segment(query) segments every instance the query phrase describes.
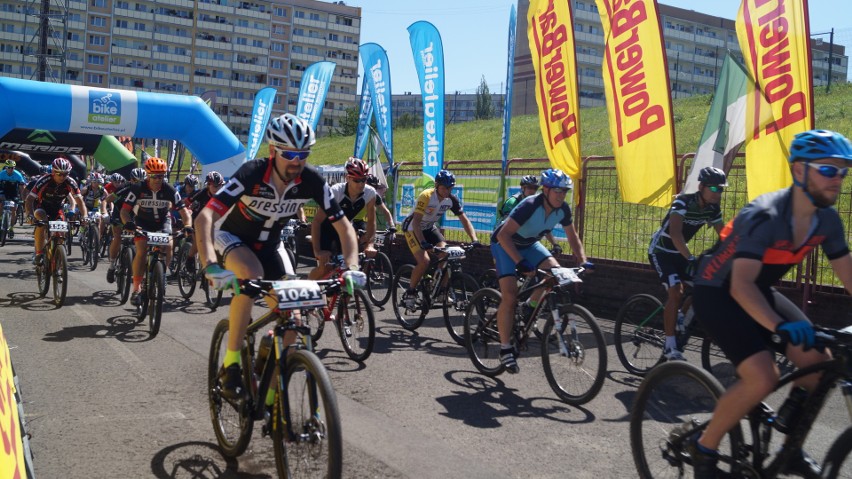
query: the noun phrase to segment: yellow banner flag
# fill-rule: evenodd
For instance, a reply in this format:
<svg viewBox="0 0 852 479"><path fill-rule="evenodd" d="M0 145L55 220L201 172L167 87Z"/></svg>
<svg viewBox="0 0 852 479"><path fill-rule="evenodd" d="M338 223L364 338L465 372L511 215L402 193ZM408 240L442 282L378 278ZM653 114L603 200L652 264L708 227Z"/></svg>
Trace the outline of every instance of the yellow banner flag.
<svg viewBox="0 0 852 479"><path fill-rule="evenodd" d="M624 201L668 208L675 193L675 140L666 56L655 0L596 0L604 32L605 44L603 75L612 144L616 162L620 190Z"/></svg>
<svg viewBox="0 0 852 479"><path fill-rule="evenodd" d="M745 64L755 82L749 84L746 118L746 165L748 196L750 200L762 194L789 186L792 181L787 161L790 143L796 134L813 128L813 95L809 33L807 21L807 0L743 0L737 17L736 28Z"/></svg>
<svg viewBox="0 0 852 479"><path fill-rule="evenodd" d="M551 165L578 180L581 176L581 166L579 124L579 92L577 82L575 49L572 17L570 2L562 0L531 0L528 12L528 39L536 77L536 99L539 111L540 128Z"/></svg>

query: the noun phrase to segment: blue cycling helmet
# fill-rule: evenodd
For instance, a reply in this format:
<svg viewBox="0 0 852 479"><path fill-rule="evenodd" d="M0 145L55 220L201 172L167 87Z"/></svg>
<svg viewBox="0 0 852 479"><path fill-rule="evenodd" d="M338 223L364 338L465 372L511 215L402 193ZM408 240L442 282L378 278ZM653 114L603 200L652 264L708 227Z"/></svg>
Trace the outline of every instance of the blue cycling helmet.
<svg viewBox="0 0 852 479"><path fill-rule="evenodd" d="M40 168L40 173L43 174L51 174L52 172L52 166L50 165L42 165Z"/></svg>
<svg viewBox="0 0 852 479"><path fill-rule="evenodd" d="M435 178L435 184L445 186L451 188L455 185L456 181L455 176L450 172L446 170L440 170L437 174Z"/></svg>
<svg viewBox="0 0 852 479"><path fill-rule="evenodd" d="M541 175L541 186L551 188L564 188L569 189L573 188L573 182L571 178L559 169L549 169L543 171Z"/></svg>
<svg viewBox="0 0 852 479"><path fill-rule="evenodd" d="M827 130L809 130L796 135L790 146L790 155L788 159L789 162L815 160L825 158L837 158L852 162L852 143L845 137L839 133Z"/></svg>

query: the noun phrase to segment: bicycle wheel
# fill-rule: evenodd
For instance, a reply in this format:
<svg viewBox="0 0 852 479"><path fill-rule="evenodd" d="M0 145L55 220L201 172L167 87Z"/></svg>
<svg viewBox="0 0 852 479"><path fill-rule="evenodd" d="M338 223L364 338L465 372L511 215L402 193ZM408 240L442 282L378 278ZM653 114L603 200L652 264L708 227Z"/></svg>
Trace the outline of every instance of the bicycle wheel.
<svg viewBox="0 0 852 479"><path fill-rule="evenodd" d="M165 277L164 264L160 261L156 261L150 274L148 289L147 288L148 304L149 334L152 339L158 335L161 323L165 289Z"/></svg>
<svg viewBox="0 0 852 479"><path fill-rule="evenodd" d="M35 267L39 297L44 298L46 295L50 287L50 282L51 274L47 256L46 254L41 265Z"/></svg>
<svg viewBox="0 0 852 479"><path fill-rule="evenodd" d="M227 318L219 321L214 329L209 355L208 372L208 396L209 406L214 432L219 446L224 456L232 458L237 457L247 450L251 437L254 423L249 414L249 407L244 399L232 401L222 397L219 390L219 378L223 371L223 361L227 346L229 334L229 322ZM250 368L243 367L245 374Z"/></svg>
<svg viewBox="0 0 852 479"><path fill-rule="evenodd" d="M205 298L205 305L215 311L218 307L220 305L223 294L223 291L219 290L211 290L209 283L203 274L201 277L201 286L204 292Z"/></svg>
<svg viewBox="0 0 852 479"><path fill-rule="evenodd" d="M471 298L480 288L479 284L473 276L467 273L461 272L454 272L447 287L446 294L443 304L443 315L446 327L452 339L460 345L464 345L464 327L466 310Z"/></svg>
<svg viewBox="0 0 852 479"><path fill-rule="evenodd" d="M310 328L312 343L316 344L321 337L324 331L325 321L324 314L322 309L312 309L302 314L302 324Z"/></svg>
<svg viewBox="0 0 852 479"><path fill-rule="evenodd" d="M68 273L67 258L64 251L60 248L57 248L52 259L53 261L52 271L53 279L53 301L56 306L60 307L63 305L66 298Z"/></svg>
<svg viewBox="0 0 852 479"><path fill-rule="evenodd" d="M496 269L492 268L485 271L480 279L480 284L482 288L490 288L494 289L499 290L499 284L497 276Z"/></svg>
<svg viewBox="0 0 852 479"><path fill-rule="evenodd" d="M119 295L120 304L122 305L126 303L129 297L130 291L130 286L132 282L132 269L133 255L132 250L128 247L120 250L116 272L116 282L117 292Z"/></svg>
<svg viewBox="0 0 852 479"><path fill-rule="evenodd" d="M81 250L81 254L83 261L83 265L87 265L89 262L89 252L87 247L88 243L87 233L85 233L81 236L80 243ZM84 231L88 231L87 227Z"/></svg>
<svg viewBox="0 0 852 479"><path fill-rule="evenodd" d="M88 243L87 247L90 264L90 271L94 271L97 267L99 260L99 242L100 244L99 232L96 226L89 226L87 235L88 239Z"/></svg>
<svg viewBox="0 0 852 479"><path fill-rule="evenodd" d="M178 257L177 275L178 281L178 287L182 297L187 300L191 298L195 290L197 282L196 274L192 272L187 271L186 264L186 259L188 256L191 245L184 243L181 247L176 256ZM196 272L198 269L196 266Z"/></svg>
<svg viewBox="0 0 852 479"><path fill-rule="evenodd" d="M109 254L109 247L112 242L113 236L112 229L108 221L105 231L106 231L105 235L101 238L100 245L100 258L107 258Z"/></svg>
<svg viewBox="0 0 852 479"><path fill-rule="evenodd" d="M393 271L393 267L390 260L387 255L378 251L372 261L368 263L365 269L365 273L367 277L367 291L374 305L379 306L383 306L390 299L392 282L394 278Z"/></svg>
<svg viewBox="0 0 852 479"><path fill-rule="evenodd" d="M706 371L694 365L679 360L659 365L648 373L640 386L633 404L630 420L630 437L632 453L639 477L647 479L654 478L678 478L690 476L690 457L686 449L687 442L699 434L711 416L718 399L724 390L721 384ZM742 428L738 425L733 428L724 439L719 448L720 453L731 457L731 451L742 451ZM719 461L720 468L726 467L724 461Z"/></svg>
<svg viewBox="0 0 852 479"><path fill-rule="evenodd" d="M288 259L293 269L294 274L295 274L297 269L296 262L296 258L294 252L289 248L285 248L285 250L288 256Z"/></svg>
<svg viewBox="0 0 852 479"><path fill-rule="evenodd" d="M318 358L310 351L298 350L289 353L286 357L286 391L281 390L282 382L279 378L275 410L275 421L272 433L276 466L279 477L296 478L340 478L342 473L342 436L336 396L327 372ZM283 417L278 413L284 410Z"/></svg>
<svg viewBox="0 0 852 479"><path fill-rule="evenodd" d="M617 314L614 329L614 336L615 348L620 361L627 371L636 375L643 376L655 366L663 361L663 347L665 343L665 334L663 328L662 304L656 297L646 294L636 294L629 298L627 302L622 306Z"/></svg>
<svg viewBox="0 0 852 479"><path fill-rule="evenodd" d="M552 313L544 326L542 333L545 339L541 341L541 353L545 375L552 389L562 401L574 405L580 405L588 402L598 394L604 382L607 364L606 343L602 332L594 316L585 308L576 304L569 304L560 307L561 325L556 329Z"/></svg>
<svg viewBox="0 0 852 479"><path fill-rule="evenodd" d="M341 294L339 298L338 313L336 323L343 347L348 356L353 360L359 362L365 361L372 354L375 338L375 320L370 301L363 290L355 290L353 296L346 294Z"/></svg>
<svg viewBox="0 0 852 479"><path fill-rule="evenodd" d="M504 372L504 367L499 359L501 346L497 324L497 309L501 300L501 296L498 290L487 288L478 290L471 299L465 314L464 323L464 338L466 348L475 368L481 373L490 377L494 377Z"/></svg>
<svg viewBox="0 0 852 479"><path fill-rule="evenodd" d="M74 236L79 232L79 226L70 226L69 230L66 234L65 243L64 243L67 255L65 256L70 256L72 252L73 240Z"/></svg>
<svg viewBox="0 0 852 479"><path fill-rule="evenodd" d="M10 217L7 211L4 211L2 218L2 222L0 222L0 246L5 246L7 241L7 235L9 227Z"/></svg>
<svg viewBox="0 0 852 479"><path fill-rule="evenodd" d="M822 469L822 477L829 479L845 479L852 478L852 459L849 458L852 451L852 427L845 430L834 442L826 455Z"/></svg>
<svg viewBox="0 0 852 479"><path fill-rule="evenodd" d="M423 303L422 286L422 280L418 288L418 304L415 309L411 310L407 309L403 302L404 294L410 283L410 278L414 268L412 265L403 265L397 271L394 277L394 282L392 288L392 301L394 313L397 320L404 329L413 331L420 327L425 319L428 309Z"/></svg>

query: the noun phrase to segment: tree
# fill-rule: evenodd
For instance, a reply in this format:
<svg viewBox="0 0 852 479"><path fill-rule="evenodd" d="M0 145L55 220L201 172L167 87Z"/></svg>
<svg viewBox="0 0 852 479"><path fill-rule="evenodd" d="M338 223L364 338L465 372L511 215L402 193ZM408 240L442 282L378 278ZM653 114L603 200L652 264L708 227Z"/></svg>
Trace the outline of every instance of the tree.
<svg viewBox="0 0 852 479"><path fill-rule="evenodd" d="M419 118L414 115L410 113L403 113L395 122L395 127L399 129L413 128L416 127L421 126L422 123Z"/></svg>
<svg viewBox="0 0 852 479"><path fill-rule="evenodd" d="M359 120L359 115L355 108L351 107L345 109L345 117L342 118L339 123L339 127L335 129L335 134L343 136L352 136L356 134Z"/></svg>
<svg viewBox="0 0 852 479"><path fill-rule="evenodd" d="M475 119L480 120L485 120L494 117L494 109L490 92L484 76L483 75L479 86L476 91Z"/></svg>

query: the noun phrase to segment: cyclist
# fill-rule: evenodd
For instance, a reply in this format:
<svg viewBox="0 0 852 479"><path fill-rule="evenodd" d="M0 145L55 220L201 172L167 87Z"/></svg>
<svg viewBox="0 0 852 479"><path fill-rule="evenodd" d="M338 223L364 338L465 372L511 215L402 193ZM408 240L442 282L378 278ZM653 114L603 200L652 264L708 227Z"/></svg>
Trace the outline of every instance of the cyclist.
<svg viewBox="0 0 852 479"><path fill-rule="evenodd" d="M413 212L403 220L403 228L406 242L416 261L416 265L411 274L409 287L405 293L403 299L406 309L415 309L417 297L416 287L428 267L430 259L427 251L435 246L442 247L446 246L445 239L439 230L436 224L448 209L457 216L465 231L474 243L478 244L477 236L473 226L463 211L463 207L458 198L451 193L456 181L452 173L446 170L440 170L435 177L435 186L424 190L419 195Z"/></svg>
<svg viewBox="0 0 852 479"><path fill-rule="evenodd" d="M110 216L110 223L113 234L109 252L110 265L107 271L107 282L112 284L115 280L115 273L116 263L121 246L121 232L123 222L121 218L121 213L124 202L132 186L136 184L147 180L147 174L143 168L133 168L130 173L130 178L129 182L124 181L123 177L117 173L113 175L113 181L106 187L109 191L115 189L106 197L105 202L112 205L112 212Z"/></svg>
<svg viewBox="0 0 852 479"><path fill-rule="evenodd" d="M331 194L355 229L365 229L365 234L359 238L359 244L367 255L371 257L375 256L376 251L373 244L376 228L375 208L376 200L376 191L370 186L366 184L368 167L364 161L355 157L350 157L345 164L345 180L330 187ZM322 278L332 270L328 265L332 255L340 254L340 238L334 227L322 210L318 210L313 219L311 226L311 238L314 255L317 261L317 266L309 273L308 278L316 280Z"/></svg>
<svg viewBox="0 0 852 479"><path fill-rule="evenodd" d="M779 313L771 286L782 278L791 267L801 263L812 250L819 245L847 291L852 292L852 261L840 216L832 206L837 200L852 158L852 143L839 133L823 130L811 130L796 135L790 146L789 161L794 184L788 188L762 195L744 207L724 228L716 245L701 257L695 278L694 305L697 319L735 366L738 379L719 399L711 420L699 438L688 443L696 478L716 477L717 449L723 436L743 417L772 392L780 377L772 350L785 354L798 369L830 359L827 353L811 348L814 343L814 328L806 318L789 318ZM819 466L802 452L786 472L807 477L819 477ZM818 379L814 374L796 380L790 396L804 394L814 387ZM776 345L770 340L774 332L786 338L786 345ZM795 418L801 410L800 403L789 417ZM793 405L789 397L781 411Z"/></svg>
<svg viewBox="0 0 852 479"><path fill-rule="evenodd" d="M193 224L198 216L211 198L213 198L225 183L223 176L218 171L212 171L205 176L205 188L197 190L188 201L188 207L190 211ZM195 259L197 251L197 242L193 241L191 245L185 265L186 270L192 273L196 271L196 263Z"/></svg>
<svg viewBox="0 0 852 479"><path fill-rule="evenodd" d="M172 233L172 228L170 211L176 207L185 225L190 223L189 212L182 204L180 196L175 189L164 180L167 169L165 161L156 157L149 157L145 163L146 181L132 185L125 199L120 212L120 216L126 230L136 231L137 226L144 231L151 232ZM133 290L131 296L131 304L138 305L147 259L147 236L141 235L134 240L137 253L132 263L133 279ZM166 255L165 261L166 265L171 261L172 249L172 239L168 245L164 247Z"/></svg>
<svg viewBox="0 0 852 479"><path fill-rule="evenodd" d="M677 195L674 200L659 229L653 234L648 251L648 257L667 293L667 298L663 312L665 340L663 355L668 360L685 360L682 352L677 348L676 333L676 323L682 320L683 313L679 309L683 296L683 280L691 281L690 269L694 267L695 258L690 251L686 243L705 225L713 226L718 234L724 226L720 207L721 194L728 185L726 175L721 169L709 166L700 170L698 177L699 184L698 191L694 193Z"/></svg>
<svg viewBox="0 0 852 479"><path fill-rule="evenodd" d="M106 191L104 188L104 178L102 174L95 172L89 173L87 184L81 188L81 192L88 211L98 227L99 237L103 237L105 233L105 222L101 221L101 217L106 217L106 204L104 200L106 196Z"/></svg>
<svg viewBox="0 0 852 479"><path fill-rule="evenodd" d="M266 130L265 137L269 146L270 157L245 162L202 210L195 221L199 254L208 279L216 289L235 288L237 279L261 278L278 279L294 273L280 238L282 225L297 212L299 206L313 198L332 222L341 239L345 262L350 269L342 276L362 288L367 278L358 269L357 239L353 230L322 176L305 162L315 141L315 134L309 123L294 115L286 113L271 120ZM229 314L229 336L220 387L225 398L238 398L244 394L239 354L254 300L249 296L237 294L232 299ZM223 257L225 270L216 263L217 252ZM288 334L284 340L289 344L295 340L295 334Z"/></svg>
<svg viewBox="0 0 852 479"><path fill-rule="evenodd" d="M504 220L518 203L525 198L533 195L537 193L539 186L539 180L537 176L533 175L525 175L520 181L521 191L506 199L498 210L498 224ZM545 235L551 244L553 252L556 254L561 254L561 248L557 243L551 231L547 231Z"/></svg>
<svg viewBox="0 0 852 479"><path fill-rule="evenodd" d="M539 268L559 267L559 263L539 241L544 234L560 224L563 228L573 253L581 265L590 270L595 267L587 260L582 243L573 225L571 208L565 201L566 196L572 189L573 183L570 177L558 169L548 169L541 173L542 193L522 200L495 230L491 238L491 250L495 260L501 296L501 301L497 313L501 347L500 358L507 371L513 374L519 372L515 351L511 345L511 335L518 292L516 273L531 275ZM527 306L534 309L544 290L535 293Z"/></svg>
<svg viewBox="0 0 852 479"><path fill-rule="evenodd" d="M383 213L388 229L394 231L396 230L394 217L388 208L384 199L384 196L387 190L387 185L382 184L377 177L371 174L368 174L367 179L367 185L372 186L376 191L376 206L379 211Z"/></svg>
<svg viewBox="0 0 852 479"><path fill-rule="evenodd" d="M0 173L0 204L4 201L13 201L18 202L23 196L23 190L26 182L22 173L15 169L17 165L15 161L10 159L5 162L3 169ZM11 221L8 233L9 238L14 238L14 233L13 227L16 222L17 216L17 208L12 208Z"/></svg>
<svg viewBox="0 0 852 479"><path fill-rule="evenodd" d="M87 210L76 181L69 176L72 166L66 158L56 158L52 163L52 174L41 176L31 190L25 201L25 206L28 222L32 225L35 221L58 220L65 218L62 212L63 206L70 197L78 206L84 222L87 216ZM43 252L47 239L43 228L38 227L34 229L35 251L34 264L39 265L43 260Z"/></svg>

